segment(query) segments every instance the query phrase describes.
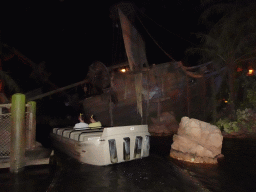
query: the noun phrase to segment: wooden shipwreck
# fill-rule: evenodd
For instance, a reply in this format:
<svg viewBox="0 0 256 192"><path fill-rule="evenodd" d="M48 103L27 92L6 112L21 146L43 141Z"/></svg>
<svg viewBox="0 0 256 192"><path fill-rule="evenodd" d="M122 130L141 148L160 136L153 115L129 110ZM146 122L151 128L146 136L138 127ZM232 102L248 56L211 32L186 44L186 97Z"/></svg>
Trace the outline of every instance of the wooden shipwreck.
<svg viewBox="0 0 256 192"><path fill-rule="evenodd" d="M146 56L144 42L140 34L131 23L121 7L117 7L119 17L122 29L123 38L128 62L110 67L106 68L102 62L96 62L91 65L87 76L85 89L90 96L83 100L84 113L89 117L93 114L97 119L101 121L104 126L119 126L144 124L160 126L161 124L168 123L173 120L164 120L161 114L167 114L177 122L174 117L179 118L183 116L194 116L200 119L205 116L207 87L206 86L207 82L204 78L205 68L200 67L188 68L183 66L181 62L173 61L160 64L155 64L149 65Z"/></svg>
<svg viewBox="0 0 256 192"><path fill-rule="evenodd" d="M141 35L132 23L133 18L126 5L115 6L115 13L118 17L119 25L122 30L122 39L124 43L126 55L128 61L120 64L114 64L110 67L106 67L103 63L97 61L90 65L86 78L82 81L77 83L29 98L27 100L34 100L49 96L58 92L63 92L68 89L82 85L86 93L86 98L80 102L74 100L73 103L82 103L85 116L89 118L92 114L97 120L101 121L102 125L107 127L112 126L124 126L146 124L149 126L149 132L160 134L170 134L177 130L178 123L182 116L187 116L201 120L206 120L209 116L214 103L212 99L216 93L216 81L221 82L216 78L216 74L214 67L209 63L193 67L185 67L182 62L173 60L169 62L157 64L149 64L147 60L144 41Z"/></svg>

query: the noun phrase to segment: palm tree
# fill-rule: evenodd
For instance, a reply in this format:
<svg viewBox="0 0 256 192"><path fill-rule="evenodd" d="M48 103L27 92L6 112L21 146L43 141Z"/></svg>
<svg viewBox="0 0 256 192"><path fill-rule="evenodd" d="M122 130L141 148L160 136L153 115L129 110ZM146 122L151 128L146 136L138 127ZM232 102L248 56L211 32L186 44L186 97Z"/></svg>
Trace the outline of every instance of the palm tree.
<svg viewBox="0 0 256 192"><path fill-rule="evenodd" d="M221 13L221 17L216 23L212 24L208 34L199 34L198 36L201 38L202 42L201 46L196 48L190 49L187 51L192 53L199 52L202 56L202 60L207 61L211 60L215 62L218 68L225 66L227 67L228 81L230 96L230 103L231 111L234 113L235 106L234 103L236 99L236 93L234 88L235 72L237 66L242 65L251 60L255 59L256 55L256 11L255 13L256 4L254 3L247 4L245 3L242 4L237 1L230 4L217 4L209 8L203 13L201 17L203 21L210 21L211 16L215 13L215 20L216 18L216 13ZM210 22L206 22L209 24Z"/></svg>
<svg viewBox="0 0 256 192"><path fill-rule="evenodd" d="M0 91L1 97L0 102L3 103L7 102L6 99L2 99L5 98L6 98L4 91L4 86L6 86L10 92L15 93L20 91L19 87L16 83L8 73L2 70L2 61L7 59L11 56L4 53L3 52L3 45L1 41L1 30L0 32Z"/></svg>

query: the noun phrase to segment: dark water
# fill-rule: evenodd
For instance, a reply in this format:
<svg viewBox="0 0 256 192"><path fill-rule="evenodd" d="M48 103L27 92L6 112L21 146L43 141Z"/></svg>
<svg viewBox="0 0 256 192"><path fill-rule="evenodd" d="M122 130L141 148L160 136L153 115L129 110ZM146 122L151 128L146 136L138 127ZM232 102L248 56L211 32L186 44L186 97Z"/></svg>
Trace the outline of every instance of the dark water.
<svg viewBox="0 0 256 192"><path fill-rule="evenodd" d="M49 191L84 191L95 192L93 191L101 192L110 191L108 192L119 191L129 192L138 191L160 191L158 192L167 191L201 191L199 187L189 178L184 177L184 173L180 172L178 168L158 157L152 157L141 160L104 167L98 167L87 165L78 165L70 159L69 163L61 166L60 175L59 173L57 181Z"/></svg>
<svg viewBox="0 0 256 192"><path fill-rule="evenodd" d="M0 191L3 192L36 192L34 191L42 192L46 191L52 181L53 177L53 173L52 173L50 168L49 165L41 165L39 166L30 166L26 167L24 171L18 174L13 174L9 173L9 169L8 168L2 169L0 169Z"/></svg>
<svg viewBox="0 0 256 192"><path fill-rule="evenodd" d="M172 139L171 137L152 137L150 157L139 160L124 163L101 167L83 164L81 164L69 157L62 154L56 154L57 166L36 166L26 167L25 171L20 175L14 176L8 173L8 170L4 169L0 171L0 191L37 191L70 192L75 191L102 192L109 191L114 192L153 191L151 192L174 191L230 191L249 192L256 191L256 164L254 160L256 156L256 140L252 139L224 139L222 154L226 157L220 161L218 165L203 165L186 163L171 159L169 155Z"/></svg>
<svg viewBox="0 0 256 192"><path fill-rule="evenodd" d="M256 160L255 162L256 154L256 139L224 139L222 153L225 157L219 161L218 165L199 165L188 163L184 163L175 161L176 164L185 169L186 169L189 174L201 182L205 187L211 191L219 192L220 191L247 192L245 191L252 192L256 191Z"/></svg>

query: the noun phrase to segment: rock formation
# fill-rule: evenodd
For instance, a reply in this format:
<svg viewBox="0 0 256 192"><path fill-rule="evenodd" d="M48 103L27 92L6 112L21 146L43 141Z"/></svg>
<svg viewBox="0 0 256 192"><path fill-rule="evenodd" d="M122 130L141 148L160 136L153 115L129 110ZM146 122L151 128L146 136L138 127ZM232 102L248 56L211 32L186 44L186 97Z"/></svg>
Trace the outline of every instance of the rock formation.
<svg viewBox="0 0 256 192"><path fill-rule="evenodd" d="M164 112L160 115L160 119L151 117L153 124L149 125L149 131L152 135L159 136L165 136L170 135L176 133L177 133L178 127L179 127L178 122L177 122L173 112Z"/></svg>
<svg viewBox="0 0 256 192"><path fill-rule="evenodd" d="M179 160L187 161L197 163L217 163L217 158L221 156L221 152L223 137L218 127L202 121L195 119L191 119L187 117L183 117L181 120L178 131L173 137L173 143L171 149L170 156Z"/></svg>

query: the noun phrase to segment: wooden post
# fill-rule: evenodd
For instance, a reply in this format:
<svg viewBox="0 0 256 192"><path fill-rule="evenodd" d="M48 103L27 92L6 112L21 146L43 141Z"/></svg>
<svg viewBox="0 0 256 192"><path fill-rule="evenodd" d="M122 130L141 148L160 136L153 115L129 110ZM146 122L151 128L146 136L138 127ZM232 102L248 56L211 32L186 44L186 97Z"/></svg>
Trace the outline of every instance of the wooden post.
<svg viewBox="0 0 256 192"><path fill-rule="evenodd" d="M145 124L148 124L149 110L149 92L150 94L149 85L149 80L150 82L149 73L149 69L147 72L147 77L146 75L147 81L146 80L147 84L146 85L147 95L146 110L146 119Z"/></svg>
<svg viewBox="0 0 256 192"><path fill-rule="evenodd" d="M190 116L190 94L189 83L189 79L187 75L186 75L187 89L187 114L189 118Z"/></svg>
<svg viewBox="0 0 256 192"><path fill-rule="evenodd" d="M111 105L113 105L111 100L111 96L110 94L109 107L109 112L110 116L111 126L114 126L113 119L113 106Z"/></svg>
<svg viewBox="0 0 256 192"><path fill-rule="evenodd" d="M113 109L112 98L111 94L112 96L112 91L114 90L112 90L114 78L114 73L111 73L110 89L109 98L109 112L110 116L111 126L114 126L113 117Z"/></svg>
<svg viewBox="0 0 256 192"><path fill-rule="evenodd" d="M11 139L10 160L10 172L15 173L22 171L25 166L25 156L26 140L25 119L25 95L23 94L17 93L12 96L11 117L12 126L11 129Z"/></svg>
<svg viewBox="0 0 256 192"><path fill-rule="evenodd" d="M27 111L29 116L28 117L28 125L26 132L27 130L26 139L26 148L30 150L33 150L35 148L36 144L36 103L35 101L31 101L29 102L28 103L28 111Z"/></svg>
<svg viewBox="0 0 256 192"><path fill-rule="evenodd" d="M157 111L158 123L160 123L161 111L161 103L160 99L158 99L157 104Z"/></svg>
<svg viewBox="0 0 256 192"><path fill-rule="evenodd" d="M216 96L216 92L215 88L214 75L212 75L211 78L211 88L212 94L211 92L212 99L211 97L212 101L212 122L215 123L217 118L217 111Z"/></svg>
<svg viewBox="0 0 256 192"><path fill-rule="evenodd" d="M201 99L202 103L201 108L202 110L201 111L203 112L203 116L202 120L204 120L205 122L206 118L206 108L205 110L206 106L206 82L204 74L201 75L204 76L200 79L201 83L200 82L201 86L200 84L201 87L199 87L199 91L201 94Z"/></svg>

